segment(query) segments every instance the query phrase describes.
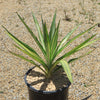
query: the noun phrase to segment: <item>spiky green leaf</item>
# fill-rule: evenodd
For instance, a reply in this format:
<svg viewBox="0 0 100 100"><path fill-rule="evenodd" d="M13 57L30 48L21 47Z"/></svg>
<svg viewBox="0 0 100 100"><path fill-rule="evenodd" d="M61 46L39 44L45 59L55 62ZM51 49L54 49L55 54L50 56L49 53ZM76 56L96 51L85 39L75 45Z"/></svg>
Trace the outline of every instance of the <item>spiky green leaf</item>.
<svg viewBox="0 0 100 100"><path fill-rule="evenodd" d="M47 64L49 68L50 64L50 57L51 59L50 50L50 42L48 33L46 23L43 23L44 36L44 41L46 50L47 62L49 64Z"/></svg>
<svg viewBox="0 0 100 100"><path fill-rule="evenodd" d="M55 31L54 35L52 39L51 46L51 59L53 59L55 53L57 48L57 44L58 40L57 42L58 38L58 33L59 31L60 19L59 22Z"/></svg>
<svg viewBox="0 0 100 100"><path fill-rule="evenodd" d="M51 25L50 32L49 32L49 37L51 41L55 31L55 28L56 28L56 23L55 23L55 20L56 20L56 10L54 16L53 16L53 20ZM51 42L52 42L52 41Z"/></svg>
<svg viewBox="0 0 100 100"><path fill-rule="evenodd" d="M45 47L43 39L43 35L38 22L34 14L32 13L33 18L37 29L38 31L38 33L39 39L45 51Z"/></svg>
<svg viewBox="0 0 100 100"><path fill-rule="evenodd" d="M19 54L17 54L11 51L8 52L11 53L11 54L24 60L33 64L40 69L46 74L46 72L37 64L32 60L29 59Z"/></svg>
<svg viewBox="0 0 100 100"><path fill-rule="evenodd" d="M70 63L79 59L84 57L88 55L94 51L94 49L90 51L85 53L85 54L75 58L70 59L68 62L69 63Z"/></svg>
<svg viewBox="0 0 100 100"><path fill-rule="evenodd" d="M0 94L3 94L5 92L1 91L0 90Z"/></svg>
<svg viewBox="0 0 100 100"><path fill-rule="evenodd" d="M71 43L79 37L87 32L88 32L98 24L95 24L95 25L91 27L83 32L79 34L66 43L62 48L58 50L56 56L61 53L64 48L65 48Z"/></svg>
<svg viewBox="0 0 100 100"><path fill-rule="evenodd" d="M42 59L34 55L33 55L26 51L22 49L16 45L14 44L15 47L27 55L32 58L36 61L40 63L41 65L45 65L43 66L46 71L48 70L46 66L46 65Z"/></svg>
<svg viewBox="0 0 100 100"><path fill-rule="evenodd" d="M39 55L36 53L34 52L36 51L29 46L18 39L13 35L3 26L3 27L6 31L6 35L7 33L9 37L10 37L21 47L28 53L37 61L43 65L46 66L46 65Z"/></svg>
<svg viewBox="0 0 100 100"><path fill-rule="evenodd" d="M71 73L70 68L68 64L65 60L61 60L60 62L67 76L71 83L73 82Z"/></svg>
<svg viewBox="0 0 100 100"><path fill-rule="evenodd" d="M43 48L43 47L40 42L39 42L37 38L32 31L25 22L21 16L17 13L17 14L19 18L25 26L26 27L28 31L31 35L39 47L42 52L43 52L44 55L44 57L46 53L44 49Z"/></svg>
<svg viewBox="0 0 100 100"><path fill-rule="evenodd" d="M37 64L33 61L31 60L30 60L23 56L19 54L17 54L11 51L8 52L11 53L13 55L18 57L22 59L35 65Z"/></svg>
<svg viewBox="0 0 100 100"><path fill-rule="evenodd" d="M91 41L85 44L78 49L77 48L78 51L84 48L85 47L90 45L99 40L100 40L100 38L98 38L96 39Z"/></svg>
<svg viewBox="0 0 100 100"><path fill-rule="evenodd" d="M81 24L78 25L65 36L60 43L57 50L60 51L58 50L62 48L62 47L70 37L79 26Z"/></svg>
<svg viewBox="0 0 100 100"><path fill-rule="evenodd" d="M93 40L94 41L90 41L93 37L95 37L95 35L92 36L85 41L83 42L79 45L74 48L70 51L66 53L62 56L57 59L53 64L51 68L51 71L54 69L59 62L60 60L64 59L64 58L69 56L73 54L83 48L95 42L100 39L100 38ZM88 42L89 40L90 42Z"/></svg>
<svg viewBox="0 0 100 100"><path fill-rule="evenodd" d="M92 36L83 42L81 44L75 47L75 48L70 51L68 53L65 53L62 57L59 58L57 60L60 60L71 55L71 54L73 54L78 51L81 50L83 48L97 41L98 39L92 41L90 41L92 38L96 36L96 34L91 36ZM90 42L89 42L90 41Z"/></svg>

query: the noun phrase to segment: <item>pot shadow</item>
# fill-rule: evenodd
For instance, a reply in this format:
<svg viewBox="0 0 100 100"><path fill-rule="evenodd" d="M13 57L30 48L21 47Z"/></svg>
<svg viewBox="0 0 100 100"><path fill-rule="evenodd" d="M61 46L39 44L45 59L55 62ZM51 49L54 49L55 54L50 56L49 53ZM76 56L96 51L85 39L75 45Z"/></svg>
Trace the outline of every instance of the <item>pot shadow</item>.
<svg viewBox="0 0 100 100"><path fill-rule="evenodd" d="M92 95L92 94L88 96L81 100L88 100Z"/></svg>
<svg viewBox="0 0 100 100"><path fill-rule="evenodd" d="M30 82L28 82L29 84L35 88L34 85L42 84L41 85L39 88L39 90L48 91L54 91L67 86L67 84L69 81L65 73L61 67L60 70L56 71L52 76L52 77L48 79L44 77L46 76L41 72L39 71L41 70L34 70L33 68L31 72L30 70L30 74L29 72L28 76L33 78L34 79Z"/></svg>

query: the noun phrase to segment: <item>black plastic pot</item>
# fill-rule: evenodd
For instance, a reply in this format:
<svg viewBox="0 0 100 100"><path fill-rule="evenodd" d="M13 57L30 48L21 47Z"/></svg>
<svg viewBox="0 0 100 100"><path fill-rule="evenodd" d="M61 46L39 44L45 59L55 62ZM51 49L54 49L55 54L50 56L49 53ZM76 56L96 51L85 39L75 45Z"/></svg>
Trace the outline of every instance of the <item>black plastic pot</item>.
<svg viewBox="0 0 100 100"><path fill-rule="evenodd" d="M26 84L28 88L29 94L29 100L68 100L68 91L69 87L71 84L69 81L67 86L62 88L63 89L59 89L55 91L45 91L37 90L34 88L28 83L27 82L26 78L27 76L34 67L33 67L27 71L24 78Z"/></svg>

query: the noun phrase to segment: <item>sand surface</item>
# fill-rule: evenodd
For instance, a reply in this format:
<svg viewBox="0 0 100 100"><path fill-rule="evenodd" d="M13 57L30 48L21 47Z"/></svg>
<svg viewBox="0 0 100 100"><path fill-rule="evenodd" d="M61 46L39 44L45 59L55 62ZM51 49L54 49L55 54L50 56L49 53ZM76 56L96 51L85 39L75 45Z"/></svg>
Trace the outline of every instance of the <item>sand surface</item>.
<svg viewBox="0 0 100 100"><path fill-rule="evenodd" d="M10 53L4 53L10 50L22 54L21 52L14 48L13 44L14 42L4 33L4 29L1 26L2 25L3 25L17 37L26 43L35 48L41 56L43 56L42 55L39 49L36 45L32 38L27 31L17 16L16 13L17 12L22 16L26 19L25 20L37 36L37 32L34 24L33 21L31 13L33 11L39 22L41 27L41 15L42 13L43 17L47 22L47 25L49 29L50 25L55 9L57 9L57 23L60 18L61 20L59 35L59 41L72 29L79 23L81 22L83 23L72 36L73 37L74 36L95 24L100 22L100 1L98 0L0 0L0 95L0 100L28 100L28 91L26 86L24 82L24 75L27 70L33 66L33 65L9 54ZM79 55L83 54L89 50L95 49L91 54L77 61L70 64L74 83L70 86L69 93L69 100L86 100L85 98L89 97L88 98L87 100L100 100L100 40L99 40L92 45L73 55L65 59L67 60L74 57L78 57ZM81 42L85 40L92 35L96 33L98 33L97 37L95 38L100 38L100 27L96 26L95 28L80 38L76 40L71 44L69 48L67 48L62 52L60 56L69 50L73 48Z"/></svg>

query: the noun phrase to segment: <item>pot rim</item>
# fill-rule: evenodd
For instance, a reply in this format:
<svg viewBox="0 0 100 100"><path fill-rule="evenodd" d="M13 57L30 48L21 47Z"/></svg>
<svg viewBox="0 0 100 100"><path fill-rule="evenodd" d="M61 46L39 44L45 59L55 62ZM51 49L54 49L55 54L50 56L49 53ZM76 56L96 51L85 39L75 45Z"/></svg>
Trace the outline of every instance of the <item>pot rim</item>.
<svg viewBox="0 0 100 100"><path fill-rule="evenodd" d="M36 67L35 66L31 68L25 73L24 79L25 83L28 87L30 89L34 91L35 92L46 94L55 93L62 91L63 91L71 85L71 82L69 81L66 87L63 87L57 90L53 91L48 91L38 90L33 87L28 83L26 79L28 74L29 74L32 69Z"/></svg>

